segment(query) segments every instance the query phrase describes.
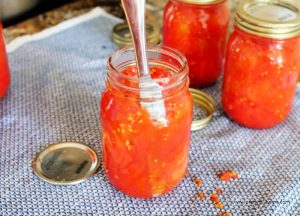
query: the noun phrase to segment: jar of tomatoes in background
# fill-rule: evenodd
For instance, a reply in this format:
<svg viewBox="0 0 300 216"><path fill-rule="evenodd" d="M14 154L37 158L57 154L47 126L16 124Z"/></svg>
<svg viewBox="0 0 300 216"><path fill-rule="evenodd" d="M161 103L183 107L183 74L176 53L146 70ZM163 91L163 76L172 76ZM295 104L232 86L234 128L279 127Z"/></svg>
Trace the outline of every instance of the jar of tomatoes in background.
<svg viewBox="0 0 300 216"><path fill-rule="evenodd" d="M189 68L190 85L193 87L202 87L215 83L219 77L223 69L224 57L226 41L230 17L230 12L226 0L170 0L165 8L163 26L163 44L175 48L184 54L188 60Z"/></svg>
<svg viewBox="0 0 300 216"><path fill-rule="evenodd" d="M1 22L0 23L0 100L4 97L7 91L9 86L10 78L8 62L6 52L4 39L3 32L3 28Z"/></svg>
<svg viewBox="0 0 300 216"><path fill-rule="evenodd" d="M222 94L222 102L224 110L228 116L241 125L252 128L269 128L281 122L287 117L290 112L300 70L300 16L299 9L287 3L276 1L254 0L249 0L240 2L235 19L235 29L229 40L227 51Z"/></svg>
<svg viewBox="0 0 300 216"><path fill-rule="evenodd" d="M162 87L162 97L154 99L143 99L139 96L147 92L151 94L152 88L143 88L144 93L139 90L139 81L135 64L135 54L133 48L125 48L116 52L109 58L107 74L106 87L101 100L101 111L103 146L103 159L105 171L111 183L119 190L130 196L144 198L149 198L159 196L168 192L178 185L185 175L188 159L188 154L190 139L190 133L192 118L192 100L189 91L188 67L185 57L178 52L170 48L164 47L153 47L148 49L148 56L151 75L154 80ZM144 105L152 105L157 100L162 100L165 108L165 121L159 121L151 117Z"/></svg>

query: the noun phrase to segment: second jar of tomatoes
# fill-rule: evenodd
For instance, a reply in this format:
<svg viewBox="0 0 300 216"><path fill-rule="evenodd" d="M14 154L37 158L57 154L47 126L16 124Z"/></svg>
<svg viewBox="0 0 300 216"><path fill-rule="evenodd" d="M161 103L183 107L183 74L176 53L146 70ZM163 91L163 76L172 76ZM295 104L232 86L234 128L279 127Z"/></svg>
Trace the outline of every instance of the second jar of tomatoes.
<svg viewBox="0 0 300 216"><path fill-rule="evenodd" d="M228 28L230 17L230 12L226 0L170 0L165 9L164 15L163 32L163 44L177 49L185 55L189 64L189 68L190 86L195 87L201 87L210 85L216 82L222 72L224 59L224 53Z"/></svg>
<svg viewBox="0 0 300 216"><path fill-rule="evenodd" d="M240 2L235 19L235 29L230 38L228 44L224 74L222 98L222 102L224 110L231 119L244 126L259 129L272 127L281 122L287 117L290 112L300 70L300 13L298 8L282 1L260 0L245 0Z"/></svg>

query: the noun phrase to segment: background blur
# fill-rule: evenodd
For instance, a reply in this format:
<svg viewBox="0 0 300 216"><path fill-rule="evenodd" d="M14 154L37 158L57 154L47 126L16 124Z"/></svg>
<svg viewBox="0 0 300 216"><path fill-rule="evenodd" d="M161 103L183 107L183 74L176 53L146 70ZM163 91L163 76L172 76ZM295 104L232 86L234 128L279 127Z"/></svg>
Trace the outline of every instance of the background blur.
<svg viewBox="0 0 300 216"><path fill-rule="evenodd" d="M30 18L43 13L54 9L58 7L69 3L79 1L77 0L0 0L0 16L5 27L13 25ZM120 0L83 0L87 5L92 3L96 5L103 6L116 6L120 4Z"/></svg>
<svg viewBox="0 0 300 216"><path fill-rule="evenodd" d="M54 9L55 8L68 4L72 2L81 2L81 5L106 6L111 6L120 7L120 0L0 0L0 16L5 27L13 25L30 18ZM148 10L152 10L152 12L162 13L164 7L168 0L147 0L148 5L147 6ZM235 5L240 1L238 0L228 0L231 8L234 12ZM290 2L296 5L300 8L300 0L284 0Z"/></svg>

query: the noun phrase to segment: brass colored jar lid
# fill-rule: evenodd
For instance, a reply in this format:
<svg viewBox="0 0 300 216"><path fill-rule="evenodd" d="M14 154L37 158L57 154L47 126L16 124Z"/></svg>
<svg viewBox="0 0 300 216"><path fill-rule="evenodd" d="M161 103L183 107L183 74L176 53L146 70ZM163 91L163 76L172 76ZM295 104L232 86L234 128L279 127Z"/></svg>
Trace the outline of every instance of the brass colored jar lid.
<svg viewBox="0 0 300 216"><path fill-rule="evenodd" d="M277 39L281 39L290 38L300 35L300 13L299 9L295 6L289 3L277 0L243 0L238 4L237 12L235 18L236 26L242 30L252 34L264 37Z"/></svg>
<svg viewBox="0 0 300 216"><path fill-rule="evenodd" d="M112 40L117 46L122 47L132 45L132 40L130 31L129 27L127 23L121 23L114 26L112 36ZM158 26L147 23L146 26L146 38L148 43L153 44L158 44L160 41L160 30Z"/></svg>
<svg viewBox="0 0 300 216"><path fill-rule="evenodd" d="M211 4L215 4L220 3L225 1L227 0L179 0L177 1L193 4L206 5Z"/></svg>
<svg viewBox="0 0 300 216"><path fill-rule="evenodd" d="M189 89L191 94L192 95L194 104L197 105L205 111L206 111L207 116L204 118L199 120L195 120L192 122L192 126L191 131L196 131L201 129L207 126L211 121L213 117L213 115L216 109L216 104L214 99L210 96L203 92L202 91L191 88Z"/></svg>
<svg viewBox="0 0 300 216"><path fill-rule="evenodd" d="M60 143L52 144L40 152L33 162L32 167L35 174L43 180L51 184L58 185L72 185L80 183L86 180L94 174L100 166L100 162L98 156L96 152L92 147L85 145L81 143L73 142L64 142Z"/></svg>

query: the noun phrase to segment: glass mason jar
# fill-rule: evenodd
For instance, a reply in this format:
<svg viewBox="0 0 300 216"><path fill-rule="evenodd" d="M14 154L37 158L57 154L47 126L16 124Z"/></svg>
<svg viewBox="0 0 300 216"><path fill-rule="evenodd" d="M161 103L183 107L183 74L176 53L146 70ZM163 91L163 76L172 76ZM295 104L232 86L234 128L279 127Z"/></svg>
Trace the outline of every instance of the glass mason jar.
<svg viewBox="0 0 300 216"><path fill-rule="evenodd" d="M223 69L224 58L227 34L230 18L230 12L226 0L170 0L165 8L163 26L163 44L175 48L184 54L188 61L189 67L190 87L202 87L215 83L219 77Z"/></svg>
<svg viewBox="0 0 300 216"><path fill-rule="evenodd" d="M258 0L243 1L239 4L235 20L235 29L230 37L227 50L222 93L222 103L224 110L228 116L241 125L252 128L269 128L283 121L288 115L291 109L298 77L300 70L300 17L299 10L292 5L283 2Z"/></svg>
<svg viewBox="0 0 300 216"><path fill-rule="evenodd" d="M178 185L185 175L188 159L188 155L190 139L190 133L192 118L192 99L188 88L189 84L187 63L185 57L178 52L170 48L157 46L148 48L148 57L151 75L155 82L161 86L162 90L162 97L154 99L139 96L153 91L152 87L140 90L139 85L139 81L135 64L135 56L133 48L124 48L116 52L109 58L107 71L106 88L102 95L101 104L101 113L104 169L111 183L119 190L130 196L144 198L149 198L159 196L168 192ZM148 111L147 107L153 105L158 100L162 101L165 109L165 121L159 121L151 116Z"/></svg>
<svg viewBox="0 0 300 216"><path fill-rule="evenodd" d="M10 81L10 77L9 70L8 62L6 52L4 39L3 34L3 30L1 22L0 23L0 100L3 99L8 89Z"/></svg>

